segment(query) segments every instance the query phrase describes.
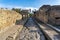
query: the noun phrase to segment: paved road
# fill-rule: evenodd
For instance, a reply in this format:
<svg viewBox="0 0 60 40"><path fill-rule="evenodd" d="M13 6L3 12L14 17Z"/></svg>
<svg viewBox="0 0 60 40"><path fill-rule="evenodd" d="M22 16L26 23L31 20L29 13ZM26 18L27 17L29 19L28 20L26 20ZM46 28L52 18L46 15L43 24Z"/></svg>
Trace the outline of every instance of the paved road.
<svg viewBox="0 0 60 40"><path fill-rule="evenodd" d="M37 26L32 19L33 18L30 18L23 29L19 36L20 37L16 39L19 40L44 40L44 37L43 39L44 35L43 37L41 32ZM41 35L42 37L41 39Z"/></svg>

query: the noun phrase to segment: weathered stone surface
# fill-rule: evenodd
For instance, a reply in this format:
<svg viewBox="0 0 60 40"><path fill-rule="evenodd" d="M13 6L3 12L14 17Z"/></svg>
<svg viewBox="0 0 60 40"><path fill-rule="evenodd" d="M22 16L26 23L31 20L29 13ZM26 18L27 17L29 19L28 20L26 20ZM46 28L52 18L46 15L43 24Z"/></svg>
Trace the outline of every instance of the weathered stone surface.
<svg viewBox="0 0 60 40"><path fill-rule="evenodd" d="M43 34L41 34L42 32L39 29L35 23L31 18L28 20L28 22L26 23L26 25L23 27L23 30L20 32L19 37L17 38L17 40L40 40L40 39L42 40L41 38L41 35L43 35ZM43 36L43 39L45 40ZM32 22L32 23L31 23ZM25 26L26 26L26 27ZM40 34L41 34L41 35Z"/></svg>
<svg viewBox="0 0 60 40"><path fill-rule="evenodd" d="M6 27L11 25L15 23L17 19L18 20L22 18L22 16L20 14L14 11L10 10L6 10L0 9L0 30L5 28Z"/></svg>
<svg viewBox="0 0 60 40"><path fill-rule="evenodd" d="M36 16L34 17L41 21L45 23L49 23L53 25L60 25L60 5L51 6L49 5L42 5L44 6L40 7L38 11L36 11L34 15Z"/></svg>

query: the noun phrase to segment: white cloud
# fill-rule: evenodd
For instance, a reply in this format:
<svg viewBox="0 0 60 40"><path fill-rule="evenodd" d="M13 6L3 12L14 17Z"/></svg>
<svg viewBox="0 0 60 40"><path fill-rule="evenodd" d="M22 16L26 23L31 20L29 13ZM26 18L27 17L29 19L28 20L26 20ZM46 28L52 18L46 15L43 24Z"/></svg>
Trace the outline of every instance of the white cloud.
<svg viewBox="0 0 60 40"><path fill-rule="evenodd" d="M10 5L6 5L0 4L0 8L9 8L7 9L16 8L27 9L29 9L34 10L34 9L38 10L38 8L31 7L27 7L19 6Z"/></svg>
<svg viewBox="0 0 60 40"><path fill-rule="evenodd" d="M60 5L60 0L53 0L55 1L53 5Z"/></svg>
<svg viewBox="0 0 60 40"><path fill-rule="evenodd" d="M57 4L60 5L60 0L57 0Z"/></svg>
<svg viewBox="0 0 60 40"><path fill-rule="evenodd" d="M38 8L30 7L26 7L26 9L27 9L36 10L34 9L38 10Z"/></svg>
<svg viewBox="0 0 60 40"><path fill-rule="evenodd" d="M12 6L8 5L6 5L0 4L0 8L12 8Z"/></svg>

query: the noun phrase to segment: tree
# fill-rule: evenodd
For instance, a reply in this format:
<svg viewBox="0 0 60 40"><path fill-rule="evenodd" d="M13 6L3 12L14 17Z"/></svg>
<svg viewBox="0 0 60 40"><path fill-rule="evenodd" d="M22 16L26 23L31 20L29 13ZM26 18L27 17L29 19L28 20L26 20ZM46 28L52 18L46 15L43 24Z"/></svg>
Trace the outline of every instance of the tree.
<svg viewBox="0 0 60 40"><path fill-rule="evenodd" d="M21 9L17 8L13 8L11 9L19 13L21 12Z"/></svg>

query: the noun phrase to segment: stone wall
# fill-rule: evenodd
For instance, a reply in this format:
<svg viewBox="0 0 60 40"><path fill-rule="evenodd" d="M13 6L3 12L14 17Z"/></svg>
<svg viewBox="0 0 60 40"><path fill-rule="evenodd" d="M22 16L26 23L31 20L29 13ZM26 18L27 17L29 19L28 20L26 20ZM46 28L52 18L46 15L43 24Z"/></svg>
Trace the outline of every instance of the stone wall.
<svg viewBox="0 0 60 40"><path fill-rule="evenodd" d="M16 20L20 20L22 17L20 14L14 11L10 10L6 10L0 9L0 30L2 30L6 27L11 26L9 25L15 24Z"/></svg>
<svg viewBox="0 0 60 40"><path fill-rule="evenodd" d="M41 6L36 14L35 12L36 18L45 23L48 23L56 25L60 25L60 6L57 5L53 6L47 5L43 5L42 8Z"/></svg>

